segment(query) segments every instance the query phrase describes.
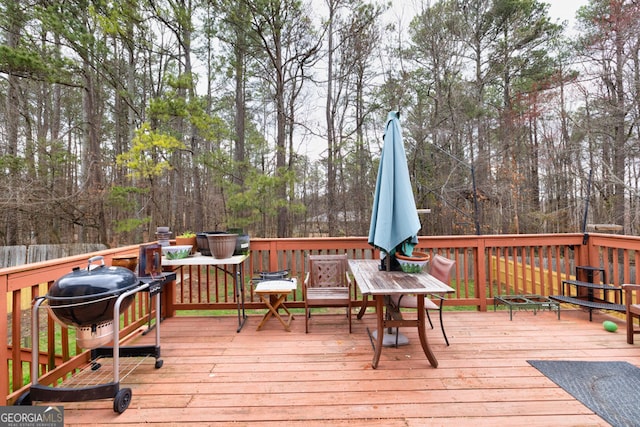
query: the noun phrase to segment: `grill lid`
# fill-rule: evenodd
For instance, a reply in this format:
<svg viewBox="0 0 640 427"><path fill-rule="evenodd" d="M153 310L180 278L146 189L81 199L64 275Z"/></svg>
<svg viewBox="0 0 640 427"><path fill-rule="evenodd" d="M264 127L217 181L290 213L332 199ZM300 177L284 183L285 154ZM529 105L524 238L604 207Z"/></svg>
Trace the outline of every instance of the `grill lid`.
<svg viewBox="0 0 640 427"><path fill-rule="evenodd" d="M138 285L137 276L127 268L122 267L106 266L102 256L89 259L87 269L74 268L72 272L58 279L50 289L46 297L56 317L63 323L81 326L90 325L113 320L113 307L118 296ZM121 303L121 311L127 308L133 299L133 294ZM99 265L93 265L92 263L99 260L103 262Z"/></svg>
<svg viewBox="0 0 640 427"><path fill-rule="evenodd" d="M115 295L119 295L127 290L132 288L137 285L137 277L133 272L126 268L114 266L107 266L103 263L96 266L91 264L94 259L89 260L87 269L74 268L72 272L58 279L49 290L48 297L51 300L64 300L68 298L73 298L85 296L90 296L98 298Z"/></svg>

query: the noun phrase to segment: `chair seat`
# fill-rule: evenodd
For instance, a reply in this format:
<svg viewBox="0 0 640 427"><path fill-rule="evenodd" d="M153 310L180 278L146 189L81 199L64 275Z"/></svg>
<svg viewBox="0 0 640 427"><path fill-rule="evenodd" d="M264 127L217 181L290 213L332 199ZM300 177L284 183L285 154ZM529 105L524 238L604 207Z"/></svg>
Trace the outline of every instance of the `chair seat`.
<svg viewBox="0 0 640 427"><path fill-rule="evenodd" d="M307 305L312 306L328 306L336 304L336 305L343 306L350 301L349 289L342 287L330 288L329 286L324 288L308 288L306 291L307 301Z"/></svg>

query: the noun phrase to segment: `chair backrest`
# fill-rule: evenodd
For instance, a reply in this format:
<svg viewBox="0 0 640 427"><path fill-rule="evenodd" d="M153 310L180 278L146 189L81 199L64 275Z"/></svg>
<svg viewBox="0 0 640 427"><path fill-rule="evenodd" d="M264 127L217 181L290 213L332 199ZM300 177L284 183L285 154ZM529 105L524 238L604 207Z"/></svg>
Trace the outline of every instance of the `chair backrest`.
<svg viewBox="0 0 640 427"><path fill-rule="evenodd" d="M342 255L309 255L309 287L348 287L346 276L348 259L346 254Z"/></svg>
<svg viewBox="0 0 640 427"><path fill-rule="evenodd" d="M431 258L430 274L432 275L446 284L449 285L451 273L452 270L455 265L455 261L440 255L436 254Z"/></svg>

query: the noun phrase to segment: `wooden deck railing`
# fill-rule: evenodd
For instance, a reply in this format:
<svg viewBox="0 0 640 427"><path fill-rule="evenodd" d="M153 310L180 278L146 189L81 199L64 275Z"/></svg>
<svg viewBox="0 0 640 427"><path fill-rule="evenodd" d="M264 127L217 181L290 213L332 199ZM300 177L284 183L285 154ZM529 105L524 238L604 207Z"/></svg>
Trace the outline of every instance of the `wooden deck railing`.
<svg viewBox="0 0 640 427"><path fill-rule="evenodd" d="M635 269L640 259L640 237L594 234L585 240L583 234L542 235L456 236L421 237L418 248L429 253L438 253L457 261L451 284L456 293L448 298L448 305L486 311L496 295L512 293L550 295L560 293L561 281L573 277L576 264L605 267L608 281L613 284L638 283ZM137 253L137 245L0 270L0 330L7 330L7 346L0 346L0 358L6 368L5 380L0 385L0 394L4 393L6 404L11 404L29 387L31 367L31 301L44 294L52 283L75 267L85 265L89 256L102 255L108 264L113 256ZM306 274L306 259L309 254L326 253L347 253L350 258L379 258L379 252L368 245L366 237L351 238L251 239L251 256L242 266L245 288L245 305L247 309L264 309L263 305L254 294L252 278L259 272L287 270L301 282ZM176 270L177 278L172 300L166 301L167 315L172 316L177 310L236 310L233 277L221 270L209 267L183 267ZM47 315L40 323L44 329L40 334L40 377L43 384L53 383L71 372L89 359L89 352L76 347L73 332L58 325ZM131 334L147 321L150 311L148 299L139 296L123 316L122 338ZM303 307L300 291L288 306ZM353 296L355 303L363 300L355 289ZM640 294L634 297L640 302Z"/></svg>

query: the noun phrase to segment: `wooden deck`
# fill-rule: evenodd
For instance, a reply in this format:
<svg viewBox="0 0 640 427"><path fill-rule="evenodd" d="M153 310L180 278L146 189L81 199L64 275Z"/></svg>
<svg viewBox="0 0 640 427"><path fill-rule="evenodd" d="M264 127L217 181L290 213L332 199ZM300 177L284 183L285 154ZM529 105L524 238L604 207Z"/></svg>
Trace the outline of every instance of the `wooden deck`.
<svg viewBox="0 0 640 427"><path fill-rule="evenodd" d="M372 350L365 328L375 326L375 314L368 314L360 321L353 319L353 333L349 335L346 319L339 315L316 315L311 320L309 335L304 333L304 319L298 314L289 333L272 318L259 333L255 330L261 316L252 315L241 332L236 334L237 317L182 317L168 319L161 324L162 369L154 369L152 360L146 361L120 382L121 386L133 388L133 397L129 408L122 414L114 413L112 400L65 403L65 425L190 425L311 426L315 425L364 426L551 426L604 426L608 424L529 365L527 359L626 361L640 367L640 344L626 344L623 322L616 333L605 332L601 321L611 318L595 312L593 322L589 322L587 312L562 309L561 320L553 313L515 312L511 322L508 312L445 312L445 326L452 346L446 346L438 325L427 333L440 364L436 370L429 365L413 330L406 330L411 344L398 349L384 348L377 371L371 368ZM148 334L137 342L151 342L155 334Z"/></svg>

